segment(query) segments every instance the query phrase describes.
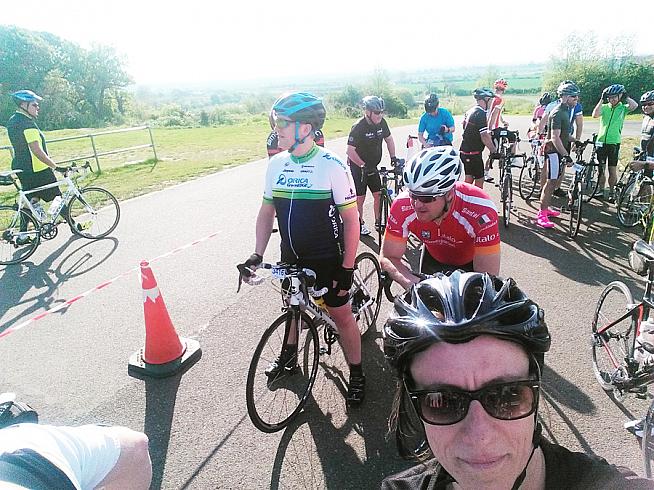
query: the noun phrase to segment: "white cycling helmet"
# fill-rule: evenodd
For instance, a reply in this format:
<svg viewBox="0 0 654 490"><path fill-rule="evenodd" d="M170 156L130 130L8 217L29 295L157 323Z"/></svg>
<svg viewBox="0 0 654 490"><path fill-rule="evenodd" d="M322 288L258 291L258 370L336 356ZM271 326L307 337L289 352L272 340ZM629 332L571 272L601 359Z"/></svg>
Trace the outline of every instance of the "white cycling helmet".
<svg viewBox="0 0 654 490"><path fill-rule="evenodd" d="M442 146L422 150L411 159L405 167L404 180L409 190L414 194L427 195L444 195L452 189L462 174L462 164L457 150L450 146Z"/></svg>

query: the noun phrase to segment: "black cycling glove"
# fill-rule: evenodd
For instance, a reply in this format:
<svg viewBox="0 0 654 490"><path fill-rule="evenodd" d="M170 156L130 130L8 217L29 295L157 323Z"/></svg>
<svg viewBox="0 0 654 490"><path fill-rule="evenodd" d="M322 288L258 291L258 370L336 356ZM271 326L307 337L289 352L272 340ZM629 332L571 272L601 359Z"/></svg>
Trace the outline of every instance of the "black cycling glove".
<svg viewBox="0 0 654 490"><path fill-rule="evenodd" d="M498 160L501 158L501 154L499 153L491 153L490 156L491 159Z"/></svg>
<svg viewBox="0 0 654 490"><path fill-rule="evenodd" d="M245 267L250 267L254 266L255 267L259 266L262 262L264 257L256 253L253 253L244 263Z"/></svg>
<svg viewBox="0 0 654 490"><path fill-rule="evenodd" d="M390 158L391 164L396 164L398 160L396 156L394 156Z"/></svg>
<svg viewBox="0 0 654 490"><path fill-rule="evenodd" d="M335 279L337 283L335 288L338 290L344 290L349 291L353 283L353 278L354 268L346 268L341 266L336 275Z"/></svg>
<svg viewBox="0 0 654 490"><path fill-rule="evenodd" d="M445 125L441 125L439 133L442 134L444 134L448 132L448 127Z"/></svg>
<svg viewBox="0 0 654 490"><path fill-rule="evenodd" d="M572 163L573 160L572 159L569 155L566 155L562 157L561 160L562 163L568 165L566 164Z"/></svg>
<svg viewBox="0 0 654 490"><path fill-rule="evenodd" d="M68 169L64 167L56 166L55 167L53 170L61 174L65 174Z"/></svg>

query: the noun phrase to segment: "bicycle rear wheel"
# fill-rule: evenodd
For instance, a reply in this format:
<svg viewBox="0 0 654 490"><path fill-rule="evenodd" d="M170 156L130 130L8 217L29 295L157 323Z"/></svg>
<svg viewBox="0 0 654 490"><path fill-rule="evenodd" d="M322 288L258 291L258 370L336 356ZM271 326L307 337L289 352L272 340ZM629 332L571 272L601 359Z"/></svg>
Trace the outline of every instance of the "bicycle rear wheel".
<svg viewBox="0 0 654 490"><path fill-rule="evenodd" d="M582 210L583 206L582 191L583 186L581 181L577 181L571 192L572 194L572 201L569 206L570 216L569 214L568 233L569 238L574 239L577 235L580 225L582 217Z"/></svg>
<svg viewBox="0 0 654 490"><path fill-rule="evenodd" d="M592 161L591 164L585 166L584 170L582 172L581 182L582 186L582 198L585 203L591 200L597 191L599 183L599 176L598 167L592 164Z"/></svg>
<svg viewBox="0 0 654 490"><path fill-rule="evenodd" d="M626 227L633 227L637 225L644 213L648 210L652 196L652 186L648 183L638 178L633 178L626 186L618 203L617 210L617 216L620 223Z"/></svg>
<svg viewBox="0 0 654 490"><path fill-rule="evenodd" d="M631 357L630 346L630 337L635 331L636 321L635 314L627 315L633 304L633 299L630 291L626 285L619 281L614 281L604 289L597 304L592 324L592 357L594 374L601 387L606 391L614 391L616 398L621 398L623 394L621 387L630 377L627 362Z"/></svg>
<svg viewBox="0 0 654 490"><path fill-rule="evenodd" d="M246 385L246 398L247 410L252 422L259 430L269 433L279 431L288 425L300 412L308 401L317 373L320 349L318 332L314 322L307 314L301 314L299 328L293 325L293 313L289 311L280 316L267 328L257 346L250 364ZM273 375L265 374L270 365L277 360L285 344L288 334L292 328L297 328L298 336L297 356L288 362L288 367ZM294 367L291 363L298 363Z"/></svg>
<svg viewBox="0 0 654 490"><path fill-rule="evenodd" d="M643 466L646 478L652 478L654 475L654 434L651 432L654 431L654 402L652 402L643 421L643 434L641 444L641 449L643 460Z"/></svg>
<svg viewBox="0 0 654 490"><path fill-rule="evenodd" d="M0 265L10 265L19 263L25 260L34 253L40 242L40 226L34 217L23 209L19 211L14 206L0 206ZM21 232L21 220L23 223L24 231Z"/></svg>
<svg viewBox="0 0 654 490"><path fill-rule="evenodd" d="M381 305L382 282L381 275L381 268L375 256L369 252L363 252L356 257L355 262L355 270L354 281L351 292L352 303L352 307L361 335L365 335L369 330L374 329Z"/></svg>
<svg viewBox="0 0 654 490"><path fill-rule="evenodd" d="M97 187L90 187L80 190L80 195L73 198L68 206L68 212L66 218L73 233L82 237L92 239L98 239L106 236L116 228L120 218L120 209L119 204L115 197L107 190Z"/></svg>
<svg viewBox="0 0 654 490"><path fill-rule="evenodd" d="M525 164L521 169L519 177L519 192L521 197L526 201L530 199L534 194L539 183L540 174L539 173L538 163L532 155L526 159Z"/></svg>

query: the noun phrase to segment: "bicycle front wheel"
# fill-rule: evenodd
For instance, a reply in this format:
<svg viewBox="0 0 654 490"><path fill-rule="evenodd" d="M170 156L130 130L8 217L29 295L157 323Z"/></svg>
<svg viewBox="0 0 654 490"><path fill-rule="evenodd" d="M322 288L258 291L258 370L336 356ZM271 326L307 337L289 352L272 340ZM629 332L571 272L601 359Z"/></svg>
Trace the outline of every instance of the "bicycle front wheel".
<svg viewBox="0 0 654 490"><path fill-rule="evenodd" d="M630 337L635 331L636 321L635 314L627 314L633 306L633 299L630 291L626 285L619 281L614 281L604 289L597 304L592 324L592 356L594 373L600 386L607 391L615 391L618 396L622 394L621 387L630 378L627 363L631 357L630 346Z"/></svg>
<svg viewBox="0 0 654 490"><path fill-rule="evenodd" d="M512 181L510 171L505 171L503 180L502 181L501 195L502 207L503 223L505 228L508 228L510 221L510 216L512 204Z"/></svg>
<svg viewBox="0 0 654 490"><path fill-rule="evenodd" d="M375 327L381 304L382 283L380 266L376 257L371 252L363 252L356 257L355 262L355 271L353 287L351 291L352 305L352 309L360 331L362 336Z"/></svg>
<svg viewBox="0 0 654 490"><path fill-rule="evenodd" d="M120 219L120 208L117 199L108 191L104 189L96 187L90 187L80 190L80 195L74 197L68 205L68 213L66 217L72 232L77 235L91 239L97 239L105 237L115 229Z"/></svg>
<svg viewBox="0 0 654 490"><path fill-rule="evenodd" d="M293 312L287 312L276 319L264 333L256 348L249 368L246 385L246 398L247 410L253 425L263 432L271 433L283 429L298 415L308 401L317 373L320 349L318 331L312 319L304 313L300 315L300 326L293 325ZM273 369L275 363L282 364L279 358L283 348L288 345L287 340L292 328L297 334L297 354L288 359L277 370Z"/></svg>
<svg viewBox="0 0 654 490"><path fill-rule="evenodd" d="M23 209L19 210L12 206L0 206L0 265L10 265L19 263L25 260L34 253L40 242L40 226L34 217Z"/></svg>
<svg viewBox="0 0 654 490"><path fill-rule="evenodd" d="M635 178L626 186L618 203L617 210L617 216L620 223L626 227L633 227L637 225L645 212L648 210L652 196L652 187L649 183L643 182L641 179Z"/></svg>
<svg viewBox="0 0 654 490"><path fill-rule="evenodd" d="M582 193L581 193L583 201L586 202L590 201L596 193L599 183L599 174L598 167L592 164L585 166L585 167L582 173L581 184Z"/></svg>
<svg viewBox="0 0 654 490"><path fill-rule="evenodd" d="M387 193L383 193L380 197L380 206L379 219L380 217L379 225L375 227L377 227L378 238L378 242L381 252L382 243L387 223L389 208L391 203L390 198Z"/></svg>
<svg viewBox="0 0 654 490"><path fill-rule="evenodd" d="M519 192L522 198L526 201L530 199L534 194L539 183L540 174L539 173L538 163L533 156L529 156L525 162L525 164L521 169L519 179Z"/></svg>
<svg viewBox="0 0 654 490"><path fill-rule="evenodd" d="M577 235L582 217L582 209L583 205L582 192L582 181L577 181L572 191L572 201L569 206L570 216L569 214L568 233L569 238L574 239Z"/></svg>

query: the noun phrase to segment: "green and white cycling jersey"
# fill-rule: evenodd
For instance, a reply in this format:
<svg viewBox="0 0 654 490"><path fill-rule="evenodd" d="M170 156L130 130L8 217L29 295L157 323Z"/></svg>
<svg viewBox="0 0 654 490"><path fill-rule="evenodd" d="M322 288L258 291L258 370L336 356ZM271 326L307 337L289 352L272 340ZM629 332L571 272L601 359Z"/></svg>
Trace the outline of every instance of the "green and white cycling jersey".
<svg viewBox="0 0 654 490"><path fill-rule="evenodd" d="M272 157L268 165L263 198L265 203L273 204L277 213L278 225L281 237L282 261L294 261L299 259L310 260L338 257L343 253L343 226L339 211L356 206L356 196L354 183L348 166L334 153L314 145L308 153L301 157L296 157L285 151Z"/></svg>
<svg viewBox="0 0 654 490"><path fill-rule="evenodd" d="M602 104L601 108L600 125L597 141L607 144L620 144L621 140L621 133L625 117L629 110L628 105L620 102L614 108L608 103Z"/></svg>

